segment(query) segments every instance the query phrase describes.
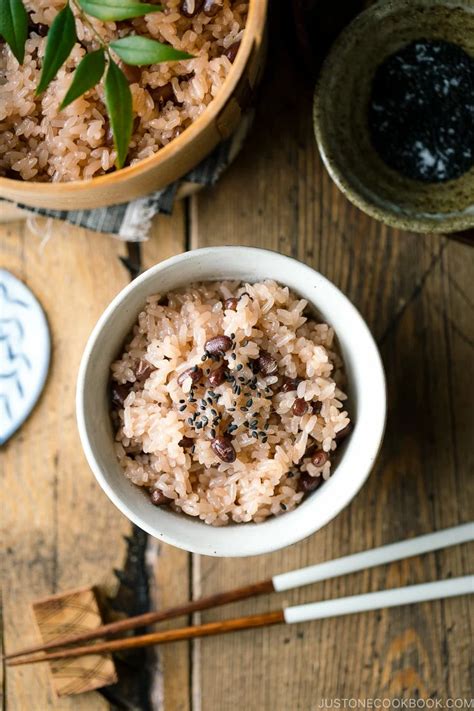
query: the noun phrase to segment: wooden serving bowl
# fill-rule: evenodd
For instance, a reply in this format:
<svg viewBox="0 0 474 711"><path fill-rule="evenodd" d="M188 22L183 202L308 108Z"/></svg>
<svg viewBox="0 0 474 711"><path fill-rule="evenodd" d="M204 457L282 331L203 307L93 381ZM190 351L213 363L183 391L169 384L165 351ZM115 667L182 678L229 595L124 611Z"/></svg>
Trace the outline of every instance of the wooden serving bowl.
<svg viewBox="0 0 474 711"><path fill-rule="evenodd" d="M268 0L250 0L248 17L242 42L229 74L220 92L201 115L180 135L153 155L131 166L87 180L58 183L45 183L17 180L0 177L0 196L23 205L61 210L88 209L126 202L160 189L180 178L197 165L224 139L230 136L237 127L243 112L259 79L264 57L264 34Z"/></svg>

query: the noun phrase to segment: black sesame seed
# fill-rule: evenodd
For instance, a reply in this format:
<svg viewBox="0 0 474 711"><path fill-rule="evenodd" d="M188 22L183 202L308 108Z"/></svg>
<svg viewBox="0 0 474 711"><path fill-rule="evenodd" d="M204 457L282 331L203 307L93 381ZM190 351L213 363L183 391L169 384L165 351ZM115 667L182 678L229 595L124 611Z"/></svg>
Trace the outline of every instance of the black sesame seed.
<svg viewBox="0 0 474 711"><path fill-rule="evenodd" d="M193 453L194 455L195 451L195 446L194 444L191 448L191 453Z"/></svg>
<svg viewBox="0 0 474 711"><path fill-rule="evenodd" d="M231 333L230 336L232 339L235 339L236 335L235 333Z"/></svg>
<svg viewBox="0 0 474 711"><path fill-rule="evenodd" d="M240 407L240 410L243 412L248 412L248 408L246 407Z"/></svg>
<svg viewBox="0 0 474 711"><path fill-rule="evenodd" d="M184 399L180 399L179 402L181 404L185 403L185 400Z"/></svg>
<svg viewBox="0 0 474 711"><path fill-rule="evenodd" d="M245 427L248 428L250 427L250 423L247 421L245 421L244 424Z"/></svg>
<svg viewBox="0 0 474 711"><path fill-rule="evenodd" d="M208 359L208 355L206 354L205 354L201 357L201 361L203 362L207 360Z"/></svg>
<svg viewBox="0 0 474 711"><path fill-rule="evenodd" d="M281 508L285 511L287 510L287 506L283 503L280 503Z"/></svg>
<svg viewBox="0 0 474 711"><path fill-rule="evenodd" d="M197 402L196 398L192 397L190 398L189 399L189 403L195 403Z"/></svg>
<svg viewBox="0 0 474 711"><path fill-rule="evenodd" d="M196 429L202 429L203 425L203 423L201 422L197 422L196 425Z"/></svg>
<svg viewBox="0 0 474 711"><path fill-rule="evenodd" d="M255 419L250 422L250 427L253 429L255 429L258 423L258 421L259 420Z"/></svg>
<svg viewBox="0 0 474 711"><path fill-rule="evenodd" d="M235 407L228 408L228 411L231 412L235 412L236 407L235 409Z"/></svg>
<svg viewBox="0 0 474 711"><path fill-rule="evenodd" d="M205 407L207 407L207 403L205 399L202 399L200 402L201 407L207 408Z"/></svg>
<svg viewBox="0 0 474 711"><path fill-rule="evenodd" d="M213 439L216 437L216 431L213 427L210 431L210 434Z"/></svg>
<svg viewBox="0 0 474 711"><path fill-rule="evenodd" d="M218 414L216 410L215 409L211 409L211 414L215 417L217 417Z"/></svg>
<svg viewBox="0 0 474 711"><path fill-rule="evenodd" d="M252 431L251 436L255 438L258 438L258 433L256 431Z"/></svg>
<svg viewBox="0 0 474 711"><path fill-rule="evenodd" d="M179 411L182 412L186 410L186 405L183 405L179 407Z"/></svg>
<svg viewBox="0 0 474 711"><path fill-rule="evenodd" d="M201 405L200 408L201 411L205 411L207 408L207 406L203 405Z"/></svg>
<svg viewBox="0 0 474 711"><path fill-rule="evenodd" d="M205 371L205 374L208 375L210 374L210 370L208 367Z"/></svg>
<svg viewBox="0 0 474 711"><path fill-rule="evenodd" d="M211 405L213 404L213 401L211 397L208 397L207 399L207 403Z"/></svg>
<svg viewBox="0 0 474 711"><path fill-rule="evenodd" d="M193 371L196 372L198 371L198 366L196 365L195 364L192 368Z"/></svg>
<svg viewBox="0 0 474 711"><path fill-rule="evenodd" d="M236 370L239 371L243 369L243 364L239 364L236 366Z"/></svg>
<svg viewBox="0 0 474 711"><path fill-rule="evenodd" d="M262 443L267 443L268 439L267 437L263 437L262 439Z"/></svg>
<svg viewBox="0 0 474 711"><path fill-rule="evenodd" d="M243 383L245 382L245 378L241 376L238 378L239 382Z"/></svg>
<svg viewBox="0 0 474 711"><path fill-rule="evenodd" d="M202 422L204 426L207 425L208 421L209 421L207 416L202 416Z"/></svg>
<svg viewBox="0 0 474 711"><path fill-rule="evenodd" d="M253 404L253 400L250 398L248 401L247 399L246 406L250 408Z"/></svg>
<svg viewBox="0 0 474 711"><path fill-rule="evenodd" d="M192 425L194 420L193 421L193 417L189 417L187 421L189 425Z"/></svg>
<svg viewBox="0 0 474 711"><path fill-rule="evenodd" d="M231 357L234 361L235 360L237 356L235 355L237 354L233 353L232 352Z"/></svg>
<svg viewBox="0 0 474 711"><path fill-rule="evenodd" d="M271 424L267 423L264 425L264 429L265 431L268 430L268 429L270 425Z"/></svg>

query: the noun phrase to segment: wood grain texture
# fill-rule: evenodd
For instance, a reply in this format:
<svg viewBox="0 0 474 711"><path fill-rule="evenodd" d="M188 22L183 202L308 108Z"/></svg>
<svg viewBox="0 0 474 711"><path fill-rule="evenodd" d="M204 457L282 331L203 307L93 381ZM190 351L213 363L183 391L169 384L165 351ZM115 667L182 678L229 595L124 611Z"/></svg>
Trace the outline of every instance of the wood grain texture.
<svg viewBox="0 0 474 711"><path fill-rule="evenodd" d="M43 641L47 642L52 639L81 630L88 630L95 629L101 625L102 621L99 608L94 589L89 587L48 596L33 603L33 612ZM111 655L102 654L89 656L79 660L63 660L53 661L49 666L53 687L58 696L66 696L82 693L115 683L118 679Z"/></svg>
<svg viewBox="0 0 474 711"><path fill-rule="evenodd" d="M0 263L28 284L39 299L48 317L52 339L52 359L49 377L43 394L33 413L20 430L4 447L1 458L2 482L4 492L1 521L3 542L6 555L2 555L2 575L4 611L4 641L6 650L36 641L30 604L34 598L92 583L103 583L113 589L113 567L120 567L125 551L122 535L129 531L129 524L100 491L84 459L75 426L74 401L75 377L83 347L95 321L112 296L127 283L127 274L118 258L125 245L79 229L72 231L61 225L37 220L37 235L23 222L2 226L0 234ZM94 691L72 699L56 700L53 696L46 668L8 672L6 682L6 706L13 709L42 708L106 709L109 705ZM110 530L116 535L112 546L102 544L110 538ZM49 241L42 244L42 238L49 233Z"/></svg>
<svg viewBox="0 0 474 711"><path fill-rule="evenodd" d="M386 438L378 463L364 488L346 510L316 535L283 551L257 558L222 560L193 557L195 596L236 586L281 572L470 520L473 516L473 453L469 438L473 428L473 250L440 237L401 233L374 222L348 203L329 179L316 152L311 122L312 89L303 82L290 52L274 43L254 129L241 155L216 187L192 198L191 247L225 244L246 244L270 248L298 258L324 273L349 296L368 322L380 345L388 379L389 414ZM323 699L339 697L471 697L470 648L473 600L461 598L359 615L193 642L194 708L212 711L240 708L277 710L314 708ZM472 546L462 546L286 593L288 603L305 602L465 574L473 570ZM270 610L279 605L275 596L240 603L199 616L203 621ZM270 37L281 37L282 27L275 18Z"/></svg>
<svg viewBox="0 0 474 711"><path fill-rule="evenodd" d="M131 526L99 489L82 454L75 423L74 394L77 369L84 345L97 318L111 299L131 278L120 258L127 258L127 246L118 240L59 223L39 219L34 221L33 232L25 221L0 226L0 263L29 285L40 300L48 317L52 335L53 353L51 369L44 393L30 418L1 451L2 495L1 520L3 549L1 559L2 566L3 640L6 652L36 641L30 605L34 598L92 583L100 584L112 595L118 585L113 570L122 568L126 552L123 536L130 533ZM102 696L93 692L70 699L56 699L51 689L46 668L8 670L4 687L4 707L10 709L70 709L101 711L111 706ZM142 248L144 264L148 265L184 248L184 214L181 206L172 218L158 218L153 227L153 239ZM150 559L151 569L156 570L158 583L175 599L187 600L189 593L188 576L174 577L183 559L187 568L187 555L169 548L163 566ZM183 654L176 670L180 694L188 695L188 654ZM154 684L163 684L162 673L154 673ZM170 646L170 665L177 655Z"/></svg>

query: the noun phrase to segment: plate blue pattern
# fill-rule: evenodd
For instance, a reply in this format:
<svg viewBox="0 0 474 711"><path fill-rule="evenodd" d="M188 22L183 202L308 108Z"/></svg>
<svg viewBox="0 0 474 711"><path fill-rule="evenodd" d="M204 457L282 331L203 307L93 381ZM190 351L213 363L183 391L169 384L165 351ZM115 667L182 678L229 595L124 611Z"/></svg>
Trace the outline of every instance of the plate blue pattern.
<svg viewBox="0 0 474 711"><path fill-rule="evenodd" d="M0 269L0 445L5 443L21 425L32 411L44 387L49 367L51 346L49 330L45 315L38 301L28 288L8 271Z"/></svg>

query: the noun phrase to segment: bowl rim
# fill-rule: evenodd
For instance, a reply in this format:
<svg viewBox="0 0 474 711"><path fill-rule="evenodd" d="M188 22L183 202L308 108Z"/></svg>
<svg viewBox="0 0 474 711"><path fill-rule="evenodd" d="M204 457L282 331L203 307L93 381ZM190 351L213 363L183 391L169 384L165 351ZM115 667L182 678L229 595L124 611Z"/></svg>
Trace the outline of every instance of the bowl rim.
<svg viewBox="0 0 474 711"><path fill-rule="evenodd" d="M323 64L315 88L313 100L313 127L321 158L330 176L345 197L357 207L370 216L395 228L423 233L447 233L465 230L474 226L474 213L471 209L463 214L418 213L411 216L404 213L399 214L388 205L376 204L364 196L357 187L347 179L337 159L331 153L323 119L324 110L322 96L326 90L335 65L339 64L340 56L345 50L348 38L352 37L355 30L371 18L378 22L382 22L387 14L392 14L418 6L426 8L437 6L459 9L472 14L474 10L470 0L382 0L359 13L341 32L333 43ZM366 29L372 29L368 25Z"/></svg>
<svg viewBox="0 0 474 711"><path fill-rule="evenodd" d="M76 417L81 443L88 463L98 483L109 498L128 519L151 535L165 542L193 553L222 557L240 557L267 553L287 547L313 534L336 516L355 496L365 482L375 463L381 447L385 430L387 405L386 382L382 361L377 345L365 321L357 309L333 283L314 269L296 259L271 250L242 246L218 246L197 249L174 256L151 267L120 291L101 315L88 339L81 361L77 378L76 395ZM87 418L84 403L89 361L102 331L113 314L127 303L129 295L142 285L157 279L163 271L189 260L200 260L217 253L223 259L230 259L240 253L250 262L264 258L269 255L300 271L302 280L310 279L334 299L343 306L347 315L365 339L365 346L369 348L372 368L371 375L374 379L377 396L373 398L376 415L370 443L365 443L362 454L358 449L359 474L344 482L333 475L322 487L307 498L292 511L280 517L271 517L258 524L252 522L221 527L210 526L198 519L178 513L173 514L189 522L184 525L199 526L202 533L208 531L205 537L214 540L204 542L194 540L183 542L178 535L166 530L166 521L160 521L160 509L156 509L157 522L155 527L147 524L126 500L112 486L97 460L89 438ZM332 503L323 511L321 506L316 509L317 517L309 516L310 511L321 498L327 499L332 491ZM305 526L297 525L304 505L306 507ZM347 452L346 446L336 468L340 468ZM355 361L359 350L354 344L351 350ZM318 297L309 303L318 311ZM259 536L253 535L260 532L271 533L275 535ZM348 443L356 436L357 423ZM285 535L278 536L282 529Z"/></svg>
<svg viewBox="0 0 474 711"><path fill-rule="evenodd" d="M219 92L200 115L181 134L150 156L139 161L135 164L118 169L106 174L90 178L65 182L43 182L32 180L19 180L0 176L0 186L28 195L32 192L37 196L46 196L51 192L59 192L66 196L72 197L83 191L88 191L92 188L100 189L112 185L116 187L141 173L154 169L158 165L172 160L175 155L196 139L211 124L213 117L219 115L231 98L239 82L252 51L256 34L264 28L268 0L249 0L249 9L240 48L235 60Z"/></svg>

